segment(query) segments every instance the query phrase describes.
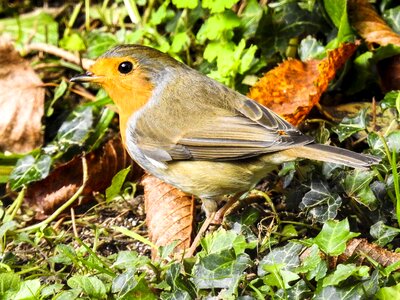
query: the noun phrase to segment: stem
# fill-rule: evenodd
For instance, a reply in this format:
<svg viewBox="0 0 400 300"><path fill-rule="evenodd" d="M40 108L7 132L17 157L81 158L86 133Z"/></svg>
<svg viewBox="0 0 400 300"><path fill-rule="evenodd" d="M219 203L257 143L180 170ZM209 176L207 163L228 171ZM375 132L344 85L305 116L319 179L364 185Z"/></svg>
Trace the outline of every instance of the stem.
<svg viewBox="0 0 400 300"><path fill-rule="evenodd" d="M83 191L85 186L88 179L88 175L86 158L82 157L83 180L83 181L80 187L71 198L56 210L53 214L43 221L34 225L24 228L16 231L18 232L29 231L41 228L41 227L45 227L51 222L57 218L62 212L76 201L79 197Z"/></svg>

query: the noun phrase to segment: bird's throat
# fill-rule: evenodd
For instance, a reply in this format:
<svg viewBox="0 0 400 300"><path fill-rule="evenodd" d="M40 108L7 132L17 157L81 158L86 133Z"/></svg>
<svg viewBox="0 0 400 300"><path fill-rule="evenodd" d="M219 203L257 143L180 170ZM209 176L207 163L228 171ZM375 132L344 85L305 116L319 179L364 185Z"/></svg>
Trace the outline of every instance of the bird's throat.
<svg viewBox="0 0 400 300"><path fill-rule="evenodd" d="M134 81L127 87L122 88L120 84L118 88L109 88L106 86L104 86L109 95L116 105L118 109L120 120L120 129L123 143L126 144L126 129L127 129L129 120L133 114L145 105L151 97L153 86L149 81L145 80L138 80Z"/></svg>

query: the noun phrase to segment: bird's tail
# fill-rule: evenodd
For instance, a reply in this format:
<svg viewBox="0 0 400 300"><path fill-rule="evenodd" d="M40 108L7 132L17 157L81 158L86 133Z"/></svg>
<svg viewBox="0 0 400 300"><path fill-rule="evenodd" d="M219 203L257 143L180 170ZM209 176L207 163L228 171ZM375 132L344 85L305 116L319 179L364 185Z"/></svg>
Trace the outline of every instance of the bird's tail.
<svg viewBox="0 0 400 300"><path fill-rule="evenodd" d="M355 168L367 168L372 165L380 162L380 158L370 155L361 154L348 150L332 146L319 144L311 144L298 147L288 149L284 151L286 155L296 157L322 161L327 162L339 164Z"/></svg>

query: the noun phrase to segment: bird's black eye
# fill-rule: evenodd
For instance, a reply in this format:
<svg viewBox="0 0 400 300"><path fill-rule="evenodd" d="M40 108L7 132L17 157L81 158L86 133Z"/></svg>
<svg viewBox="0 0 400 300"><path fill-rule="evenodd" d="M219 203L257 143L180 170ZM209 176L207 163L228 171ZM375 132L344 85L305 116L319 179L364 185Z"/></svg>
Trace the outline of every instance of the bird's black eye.
<svg viewBox="0 0 400 300"><path fill-rule="evenodd" d="M118 67L118 71L123 74L126 74L133 70L133 65L132 63L128 61L123 61L125 62L120 63Z"/></svg>

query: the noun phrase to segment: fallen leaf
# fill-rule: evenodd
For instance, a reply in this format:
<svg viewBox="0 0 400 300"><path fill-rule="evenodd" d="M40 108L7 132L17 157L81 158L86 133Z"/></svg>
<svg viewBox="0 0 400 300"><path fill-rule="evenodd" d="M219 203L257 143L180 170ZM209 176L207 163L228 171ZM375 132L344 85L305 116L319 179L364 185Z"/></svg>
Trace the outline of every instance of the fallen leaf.
<svg viewBox="0 0 400 300"><path fill-rule="evenodd" d="M30 66L30 64L19 56L10 42L3 38L0 38L0 135L0 152L8 151L16 153L26 153L40 146L43 141L43 134L41 121L44 111L44 91L41 80Z"/></svg>
<svg viewBox="0 0 400 300"><path fill-rule="evenodd" d="M248 96L282 116L293 125L298 125L308 114L314 105L318 103L322 94L327 88L330 81L335 77L336 73L352 55L358 47L358 43L345 43L338 48L328 52L327 58L320 60L311 60L304 62L298 60L290 59L284 62L274 69L265 74L251 89Z"/></svg>
<svg viewBox="0 0 400 300"><path fill-rule="evenodd" d="M35 182L28 186L25 198L37 213L36 219L41 219L52 213L78 190L82 183L82 166L81 157L76 157L68 162L57 167L45 179ZM122 169L130 165L132 162L125 150L120 139L116 138L108 141L103 147L100 147L96 150L85 155L87 161L88 171L88 180L83 191L82 196L87 196L86 200L97 191L102 192L109 186L115 174ZM137 165L132 174L141 174L141 170Z"/></svg>
<svg viewBox="0 0 400 300"><path fill-rule="evenodd" d="M400 45L400 36L395 32L386 23L378 13L377 13L372 4L370 4L368 0L349 0L348 3L348 12L352 26L356 29L360 36L364 38L367 43L371 44L376 44L381 46L385 46L389 44Z"/></svg>
<svg viewBox="0 0 400 300"><path fill-rule="evenodd" d="M352 26L356 29L359 35L364 38L371 48L377 47L375 45L384 46L391 44L396 46L400 46L400 35L394 31L376 11L371 3L367 0L350 0L348 3L349 15ZM377 68L381 81L381 85L384 92L400 89L400 55L396 55L382 59L377 62Z"/></svg>
<svg viewBox="0 0 400 300"><path fill-rule="evenodd" d="M150 175L146 175L142 181L144 187L144 191L146 218L150 241L159 246L165 246L175 241L179 241L174 251L179 252L190 247L193 228L194 210L194 197L185 193L174 187ZM157 256L157 252L152 249L152 257L155 258Z"/></svg>
<svg viewBox="0 0 400 300"><path fill-rule="evenodd" d="M393 252L386 249L378 245L371 243L366 239L360 238L355 238L348 241L345 252L338 257L338 263L345 262L352 258L352 262L357 257L357 263L362 264L368 263L370 260L375 261L384 267L387 267L391 265L400 261L400 253ZM396 268L397 271L399 268Z"/></svg>

